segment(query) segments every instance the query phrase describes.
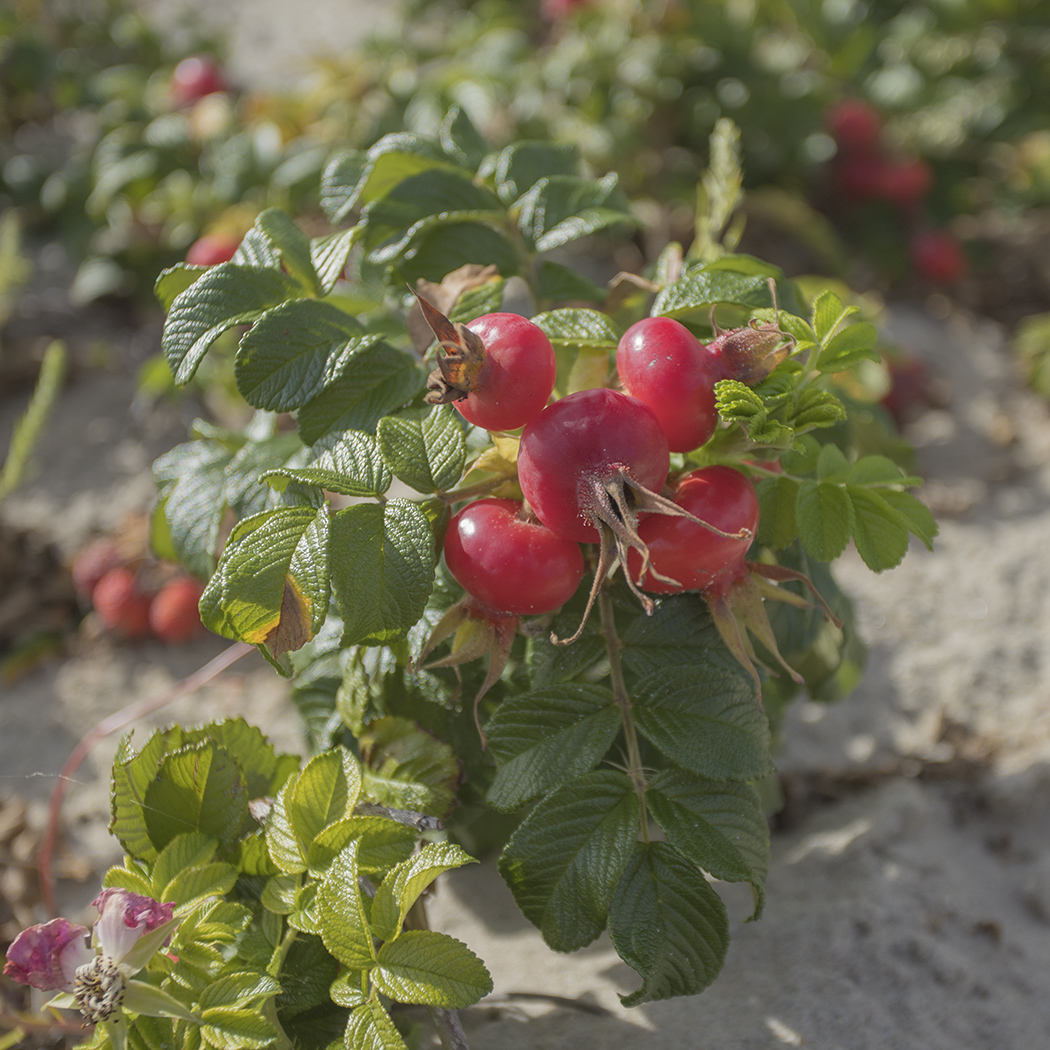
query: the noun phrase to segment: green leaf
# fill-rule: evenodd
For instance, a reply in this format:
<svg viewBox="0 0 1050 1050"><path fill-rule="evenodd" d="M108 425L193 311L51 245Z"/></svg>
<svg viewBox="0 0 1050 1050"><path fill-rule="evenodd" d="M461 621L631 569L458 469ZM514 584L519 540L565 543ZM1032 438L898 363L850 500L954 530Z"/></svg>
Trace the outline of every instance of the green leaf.
<svg viewBox="0 0 1050 1050"><path fill-rule="evenodd" d="M299 299L282 304L264 314L240 342L235 365L235 377L240 394L254 407L280 412L296 410L319 394L342 374L353 355L380 342L380 336L366 333L355 319L328 303L312 299Z"/></svg>
<svg viewBox="0 0 1050 1050"><path fill-rule="evenodd" d="M620 728L621 718L611 692L603 688L587 685L562 685L510 697L503 702L486 724L490 748L498 761L497 773L488 793L489 802L499 810L511 810L593 769L606 754Z"/></svg>
<svg viewBox="0 0 1050 1050"><path fill-rule="evenodd" d="M691 666L701 660L707 664L717 665L726 670L736 670L737 666L726 650L710 615L706 602L694 594L662 598L651 616L635 616L622 634L624 666L632 673L640 677L655 674L670 667L683 664Z"/></svg>
<svg viewBox="0 0 1050 1050"><path fill-rule="evenodd" d="M181 745L183 737L181 728L176 726L169 731L155 731L137 753L131 748L130 735L123 737L118 745L112 768L111 795L112 818L110 829L120 842L126 854L130 857L148 862L155 861L159 851L152 841L147 823L143 800L167 752L177 750Z"/></svg>
<svg viewBox="0 0 1050 1050"><path fill-rule="evenodd" d="M462 943L445 934L427 930L414 930L403 933L396 940L384 942L378 953L378 965L371 974L376 990L399 1002L421 1004L449 1009L465 1008L492 992L493 982L481 960Z"/></svg>
<svg viewBox="0 0 1050 1050"><path fill-rule="evenodd" d="M854 527L854 513L849 496L843 486L831 482L806 479L799 486L796 504L796 519L799 537L806 551L819 561L831 561L840 555L848 543Z"/></svg>
<svg viewBox="0 0 1050 1050"><path fill-rule="evenodd" d="M679 770L669 769L657 772L650 780L646 798L652 816L664 831L670 843L687 859L722 881L747 881L754 889L756 905L753 918L759 918L764 901L764 882L768 871L770 846L768 825L758 791L750 784L698 778Z"/></svg>
<svg viewBox="0 0 1050 1050"><path fill-rule="evenodd" d="M608 917L613 944L621 958L642 976L643 984L636 992L620 998L625 1006L698 993L712 983L723 966L729 939L726 908L694 865L665 842L638 844L617 889Z"/></svg>
<svg viewBox="0 0 1050 1050"><path fill-rule="evenodd" d="M394 867L380 884L373 900L371 916L374 936L382 941L390 941L401 935L403 922L418 898L435 879L443 873L476 861L457 845L450 843L432 844L425 845L420 852Z"/></svg>
<svg viewBox="0 0 1050 1050"><path fill-rule="evenodd" d="M317 295L321 293L320 283L312 261L310 240L288 215L279 208L269 208L260 213L256 220L256 225L269 239L279 252L284 271L297 280L306 294Z"/></svg>
<svg viewBox="0 0 1050 1050"><path fill-rule="evenodd" d="M211 268L204 266L193 266L183 263L179 263L162 271L154 284L154 293L165 313L169 312L175 299Z"/></svg>
<svg viewBox="0 0 1050 1050"><path fill-rule="evenodd" d="M306 466L295 468L281 468L264 473L260 479L282 492L290 482L318 486L327 491L352 496L380 496L388 490L393 480L393 475L382 458L375 437L364 432L351 430L321 438L312 448L312 458Z"/></svg>
<svg viewBox="0 0 1050 1050"><path fill-rule="evenodd" d="M287 814L298 841L307 848L325 828L351 815L361 791L362 775L358 760L342 746L321 753L310 760L297 780L287 801Z"/></svg>
<svg viewBox="0 0 1050 1050"><path fill-rule="evenodd" d="M190 381L211 345L219 335L236 325L253 321L267 309L300 295L302 290L296 280L280 271L250 267L228 262L213 267L173 300L162 335L162 348L177 384L184 385Z"/></svg>
<svg viewBox="0 0 1050 1050"><path fill-rule="evenodd" d="M683 317L696 313L708 313L713 305L728 303L751 307L770 306L771 302L767 278L759 275L743 275L729 271L715 269L691 268L675 282L659 292L651 310L651 316Z"/></svg>
<svg viewBox="0 0 1050 1050"><path fill-rule="evenodd" d="M813 304L812 311L812 325L814 333L821 344L825 345L835 329L849 317L857 313L859 309L855 306L845 307L839 297L833 291L825 290L818 295Z"/></svg>
<svg viewBox="0 0 1050 1050"><path fill-rule="evenodd" d="M495 181L498 195L505 205L511 205L541 179L557 175L575 175L579 166L579 157L575 146L564 143L553 143L545 141L521 141L507 146L498 156L495 166Z"/></svg>
<svg viewBox="0 0 1050 1050"><path fill-rule="evenodd" d="M297 772L300 764L298 756L285 753L278 754L260 729L247 723L243 717L229 718L185 731L185 742L190 743L209 739L222 747L237 760L243 769L250 798L257 798L273 794L292 776Z"/></svg>
<svg viewBox="0 0 1050 1050"><path fill-rule="evenodd" d="M760 522L757 537L758 543L778 550L788 546L797 537L796 509L799 483L790 477L764 478L756 485L760 510Z"/></svg>
<svg viewBox="0 0 1050 1050"><path fill-rule="evenodd" d="M343 645L362 644L385 644L402 638L421 617L433 585L436 562L434 541L429 522L419 506L404 499L394 499L382 506L363 504L344 509L333 516L331 537L333 556L331 570L337 605L344 622Z"/></svg>
<svg viewBox="0 0 1050 1050"><path fill-rule="evenodd" d="M554 303L568 301L579 301L601 303L606 299L606 290L568 267L545 258L540 262L537 283L537 297L540 301Z"/></svg>
<svg viewBox="0 0 1050 1050"><path fill-rule="evenodd" d="M334 860L321 884L318 899L320 933L326 947L349 970L369 970L375 965L376 958L372 934L359 885L359 871L357 863L357 842L351 842Z"/></svg>
<svg viewBox="0 0 1050 1050"><path fill-rule="evenodd" d="M453 488L461 477L466 457L466 444L460 417L451 405L434 406L424 413L417 412L385 417L379 421L377 432L378 445L383 457L395 475L415 490L422 493L443 492Z"/></svg>
<svg viewBox="0 0 1050 1050"><path fill-rule="evenodd" d="M218 847L217 840L200 832L190 832L175 837L160 852L153 865L151 874L152 884L147 894L160 901L175 900L163 896L166 888L172 880L184 869L206 864L212 860Z"/></svg>
<svg viewBox="0 0 1050 1050"><path fill-rule="evenodd" d="M406 1050L405 1043L381 1003L376 999L371 999L364 1003L355 1007L350 1014L345 1032L343 1044L349 1050Z"/></svg>
<svg viewBox="0 0 1050 1050"><path fill-rule="evenodd" d="M233 843L249 820L247 787L240 767L225 750L208 741L202 741L164 756L143 798L145 820L151 842L160 851L175 837L186 832L197 831L210 836L223 848Z"/></svg>
<svg viewBox="0 0 1050 1050"><path fill-rule="evenodd" d="M881 572L894 567L903 560L909 545L907 520L895 510L878 491L849 485L847 490L853 513L853 538L858 552L867 566L875 572Z"/></svg>
<svg viewBox="0 0 1050 1050"><path fill-rule="evenodd" d="M506 281L501 278L495 278L462 293L448 314L450 320L457 323L466 324L475 319L488 313L499 312L502 304Z"/></svg>
<svg viewBox="0 0 1050 1050"><path fill-rule="evenodd" d="M858 322L845 327L830 338L818 357L817 368L823 372L840 372L854 367L865 359L877 361L881 358L875 348L879 333L871 322Z"/></svg>
<svg viewBox="0 0 1050 1050"><path fill-rule="evenodd" d="M203 1010L225 1006L244 1006L262 999L277 995L281 990L279 983L273 977L266 974L245 972L236 972L215 979L204 989L198 1001L198 1006Z"/></svg>
<svg viewBox="0 0 1050 1050"><path fill-rule="evenodd" d="M322 174L320 199L321 207L333 225L344 221L353 211L368 164L367 155L364 151L353 149L338 154L329 161Z"/></svg>
<svg viewBox="0 0 1050 1050"><path fill-rule="evenodd" d="M887 457L880 455L867 455L856 461L851 467L846 479L848 485L857 486L869 486L904 485L913 486L921 484L921 479L917 477L906 477L898 465Z"/></svg>
<svg viewBox="0 0 1050 1050"><path fill-rule="evenodd" d="M565 347L579 350L588 349L615 351L624 330L607 315L598 311L579 308L563 308L539 314L532 318L532 322L544 332L554 347Z"/></svg>
<svg viewBox="0 0 1050 1050"><path fill-rule="evenodd" d="M879 491L882 498L900 517L909 529L929 550L933 550L933 541L940 530L933 515L925 504L911 494L888 489Z"/></svg>
<svg viewBox="0 0 1050 1050"><path fill-rule="evenodd" d="M272 1023L263 1016L257 1008L232 1008L220 1007L207 1010L202 1013L201 1035L215 1050L259 1050L272 1044L277 1037L277 1031Z"/></svg>
<svg viewBox="0 0 1050 1050"><path fill-rule="evenodd" d="M400 276L410 283L422 279L438 283L448 274L465 265L495 265L500 275L505 278L516 275L521 269L522 260L517 248L507 234L485 222L439 217L419 224L410 233L396 263Z"/></svg>
<svg viewBox="0 0 1050 1050"><path fill-rule="evenodd" d="M819 480L835 482L845 481L850 470L850 464L844 453L835 444L826 444L821 447L817 461L817 475Z"/></svg>
<svg viewBox="0 0 1050 1050"><path fill-rule="evenodd" d="M183 914L205 902L210 897L222 897L231 891L236 883L240 873L235 865L219 862L215 862L186 868L173 878L164 888L162 896L156 899L176 904L176 914Z"/></svg>
<svg viewBox="0 0 1050 1050"><path fill-rule="evenodd" d="M344 272L352 249L361 238L363 231L359 225L311 240L310 245L311 262L317 274L319 290L322 295L328 295Z"/></svg>
<svg viewBox="0 0 1050 1050"><path fill-rule="evenodd" d="M385 873L409 856L415 846L417 834L414 828L381 816L361 815L347 817L329 825L315 837L307 852L308 865L312 872L321 872L328 868L335 856L352 841L358 842L358 865L363 874Z"/></svg>
<svg viewBox="0 0 1050 1050"><path fill-rule="evenodd" d="M538 252L551 251L572 241L615 226L639 225L630 211L630 204L618 185L618 176L612 172L597 181L572 175L549 175L539 179L518 201L519 227L527 243Z"/></svg>
<svg viewBox="0 0 1050 1050"><path fill-rule="evenodd" d="M609 905L638 833L638 800L629 777L619 772L600 769L567 784L539 803L514 833L499 859L499 869L525 916L538 927L546 943L557 951L572 951L590 944L605 928Z"/></svg>
<svg viewBox="0 0 1050 1050"><path fill-rule="evenodd" d="M741 672L706 663L673 667L643 678L634 689L633 713L637 729L666 756L682 767L700 775L721 780L752 780L771 771L768 722L754 698L754 687Z"/></svg>
<svg viewBox="0 0 1050 1050"><path fill-rule="evenodd" d="M274 656L300 647L314 634L327 613L329 594L327 563L329 516L325 510L319 514L313 507L286 507L260 514L241 522L231 533L218 567L201 598L200 609L204 625L222 636L269 647Z"/></svg>
<svg viewBox="0 0 1050 1050"><path fill-rule="evenodd" d="M439 139L442 149L456 162L473 171L477 170L487 152L488 147L484 139L461 106L453 105L444 116L439 132Z"/></svg>
<svg viewBox="0 0 1050 1050"><path fill-rule="evenodd" d="M364 764L364 791L367 796L382 805L442 817L446 815L454 800L460 774L460 767L452 748L405 718L389 716L373 720L359 736L359 743Z"/></svg>
<svg viewBox="0 0 1050 1050"><path fill-rule="evenodd" d="M424 372L409 355L380 342L369 345L363 343L343 359L342 371L320 393L301 408L298 415L298 423L301 436L306 443L312 444L330 432L351 430L372 431L379 419L410 401L425 386L426 378Z"/></svg>
<svg viewBox="0 0 1050 1050"><path fill-rule="evenodd" d="M283 872L291 874L303 872L307 870L297 837L288 815L288 806L291 794L297 782L297 778L292 778L284 785L275 798L268 815L265 829L267 850L271 860Z"/></svg>

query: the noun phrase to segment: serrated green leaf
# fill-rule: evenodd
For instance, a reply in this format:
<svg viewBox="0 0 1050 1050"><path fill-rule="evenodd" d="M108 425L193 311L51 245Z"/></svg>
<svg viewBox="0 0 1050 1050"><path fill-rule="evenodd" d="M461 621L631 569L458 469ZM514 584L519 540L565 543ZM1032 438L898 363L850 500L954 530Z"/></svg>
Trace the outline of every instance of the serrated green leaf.
<svg viewBox="0 0 1050 1050"><path fill-rule="evenodd" d="M560 682L567 682L591 668L603 658L607 652L605 641L601 636L584 628L584 633L570 646L553 645L549 640L549 636L530 640L528 651L529 667L534 689L546 689ZM576 614L570 611L560 613L551 624L552 631L559 637L569 636L577 625Z"/></svg>
<svg viewBox="0 0 1050 1050"><path fill-rule="evenodd" d="M757 540L760 544L779 550L789 545L797 535L796 511L799 483L791 478L781 477L777 478L763 478L756 487L759 500L760 518Z"/></svg>
<svg viewBox="0 0 1050 1050"><path fill-rule="evenodd" d="M276 655L302 646L314 633L327 612L329 593L327 573L328 514L309 507L286 507L251 517L237 525L229 538L218 567L201 598L200 609L204 624L220 635L258 645L266 645Z"/></svg>
<svg viewBox="0 0 1050 1050"><path fill-rule="evenodd" d="M152 841L146 821L143 799L154 779L166 752L178 750L184 737L181 728L176 726L168 730L154 732L137 753L131 747L130 736L123 737L119 743L113 762L110 799L112 815L110 830L119 840L126 854L130 857L148 862L154 861L159 851Z"/></svg>
<svg viewBox="0 0 1050 1050"><path fill-rule="evenodd" d="M277 270L256 268L228 262L213 267L173 300L162 335L162 348L177 384L184 385L190 381L211 345L219 335L236 325L253 321L266 310L301 294L300 285L295 279Z"/></svg>
<svg viewBox="0 0 1050 1050"><path fill-rule="evenodd" d="M461 218L442 217L420 223L408 236L396 264L401 277L411 284L421 279L438 283L448 274L466 265L495 265L500 275L505 278L513 276L520 272L522 260L518 250L508 235L487 222L467 221Z"/></svg>
<svg viewBox="0 0 1050 1050"><path fill-rule="evenodd" d="M814 332L820 344L825 344L833 332L849 317L857 313L859 308L853 306L845 307L839 297L832 290L825 290L818 295L813 304L812 313L812 323Z"/></svg>
<svg viewBox="0 0 1050 1050"><path fill-rule="evenodd" d="M333 1002L349 1009L355 1009L368 1001L366 995L361 989L360 973L347 973L343 972L330 985L330 996Z"/></svg>
<svg viewBox="0 0 1050 1050"><path fill-rule="evenodd" d="M620 713L609 690L589 685L563 685L510 697L503 702L485 725L490 748L498 761L497 773L488 792L489 802L498 809L511 810L593 769L606 754L620 728Z"/></svg>
<svg viewBox="0 0 1050 1050"><path fill-rule="evenodd" d="M343 1044L349 1050L406 1050L405 1043L381 1003L376 999L371 999L352 1010L347 1022Z"/></svg>
<svg viewBox="0 0 1050 1050"><path fill-rule="evenodd" d="M349 970L370 970L375 964L376 958L372 934L358 881L357 842L351 842L336 858L329 868L318 894L318 912L320 932L326 948Z"/></svg>
<svg viewBox="0 0 1050 1050"><path fill-rule="evenodd" d="M187 289L210 269L205 266L193 266L183 263L179 263L162 271L154 284L154 293L165 313L169 311L176 297Z"/></svg>
<svg viewBox="0 0 1050 1050"><path fill-rule="evenodd" d="M822 447L813 435L805 434L797 437L792 448L781 456L781 463L785 472L798 476L815 471Z"/></svg>
<svg viewBox="0 0 1050 1050"><path fill-rule="evenodd" d="M695 594L663 597L650 617L635 616L622 635L622 656L625 667L634 675L642 677L654 674L673 666L683 664L690 666L700 661L735 672L736 664L725 648L711 618L706 602Z"/></svg>
<svg viewBox="0 0 1050 1050"><path fill-rule="evenodd" d="M796 520L799 537L805 550L813 557L820 561L831 561L838 557L846 548L854 527L854 513L849 496L841 485L831 482L806 479L799 486L796 503Z"/></svg>
<svg viewBox="0 0 1050 1050"><path fill-rule="evenodd" d="M616 952L644 979L640 990L620 998L625 1006L697 993L711 984L722 968L728 946L728 921L724 905L695 866L665 842L638 844L613 898L609 914L610 931Z"/></svg>
<svg viewBox="0 0 1050 1050"><path fill-rule="evenodd" d="M454 104L448 111L442 121L439 131L439 139L442 149L456 162L473 171L478 169L488 149L486 142L462 107Z"/></svg>
<svg viewBox="0 0 1050 1050"><path fill-rule="evenodd" d="M728 669L706 663L672 667L645 677L634 688L633 711L636 728L666 756L682 767L700 775L721 780L752 780L770 772L768 723L754 697L754 687L739 669Z"/></svg>
<svg viewBox="0 0 1050 1050"><path fill-rule="evenodd" d="M176 914L183 914L194 907L198 906L210 897L223 897L232 890L239 876L239 871L234 865L220 862L191 866L179 873L166 885L160 900L176 904Z"/></svg>
<svg viewBox="0 0 1050 1050"><path fill-rule="evenodd" d="M611 173L596 181L573 175L546 175L537 180L519 199L516 206L519 228L527 243L538 252L550 251L572 241L610 227L627 224L636 225L637 221L630 211L629 202L619 187L617 174Z"/></svg>
<svg viewBox="0 0 1050 1050"><path fill-rule="evenodd" d="M166 888L174 877L185 869L208 863L213 859L218 847L217 840L200 832L190 832L175 837L160 852L153 865L151 874L152 884L147 894L160 901L175 900L163 896Z"/></svg>
<svg viewBox="0 0 1050 1050"><path fill-rule="evenodd" d="M426 378L424 372L410 356L379 341L371 345L363 345L347 356L340 374L329 383L324 390L300 409L298 416L299 430L303 440L311 445L329 433L351 430L372 431L379 419L407 403L425 386Z"/></svg>
<svg viewBox="0 0 1050 1050"><path fill-rule="evenodd" d="M536 290L537 298L543 302L555 303L569 301L577 301L600 303L604 301L607 293L605 289L566 266L544 258L540 263Z"/></svg>
<svg viewBox="0 0 1050 1050"><path fill-rule="evenodd" d="M209 739L222 747L238 761L244 771L249 797L257 798L273 794L299 769L299 758L295 755L275 752L274 747L259 728L246 722L243 717L227 718L185 731L186 743Z"/></svg>
<svg viewBox="0 0 1050 1050"><path fill-rule="evenodd" d="M312 264L317 274L319 290L322 295L328 295L344 272L352 249L360 241L363 231L359 225L321 237L312 239L310 243L310 255Z"/></svg>
<svg viewBox="0 0 1050 1050"><path fill-rule="evenodd" d="M220 1007L204 1011L202 1015L201 1034L208 1044L218 1050L260 1050L273 1042L277 1037L277 1031L272 1023L259 1013L257 1009L244 1009Z"/></svg>
<svg viewBox="0 0 1050 1050"><path fill-rule="evenodd" d="M297 778L292 778L284 785L275 798L268 815L265 829L267 850L272 861L281 871L291 874L305 872L307 869L298 840L288 815L288 806L290 795L297 782Z"/></svg>
<svg viewBox="0 0 1050 1050"><path fill-rule="evenodd" d="M475 319L486 314L500 311L506 284L504 278L493 278L476 287L469 289L460 295L448 314L450 320L456 323L466 324Z"/></svg>
<svg viewBox="0 0 1050 1050"><path fill-rule="evenodd" d="M321 753L310 760L298 778L286 802L289 821L299 843L307 848L326 827L351 815L361 792L362 776L359 761L342 746Z"/></svg>
<svg viewBox="0 0 1050 1050"><path fill-rule="evenodd" d="M579 156L575 146L565 143L553 143L546 141L520 141L507 146L498 156L495 166L495 182L498 194L502 202L509 206L530 189L542 178L558 175L576 175L579 165Z"/></svg>
<svg viewBox="0 0 1050 1050"><path fill-rule="evenodd" d="M287 917L288 924L303 933L320 936L322 932L320 906L320 883L316 881L311 881L303 884L296 894L294 907Z"/></svg>
<svg viewBox="0 0 1050 1050"><path fill-rule="evenodd" d="M404 921L415 902L428 886L443 873L477 861L454 843L432 843L424 846L420 852L400 863L383 879L373 899L371 915L374 936L382 941L390 941L401 934Z"/></svg>
<svg viewBox="0 0 1050 1050"><path fill-rule="evenodd" d="M461 418L451 405L437 405L426 411L385 417L378 422L377 442L383 457L395 475L418 492L426 493L447 491L455 486L462 474L466 457L466 445Z"/></svg>
<svg viewBox="0 0 1050 1050"><path fill-rule="evenodd" d="M811 386L803 388L800 393L792 424L797 431L809 429L830 427L847 420L847 411L841 401L830 391Z"/></svg>
<svg viewBox="0 0 1050 1050"><path fill-rule="evenodd" d="M364 791L367 796L382 805L442 817L446 815L453 803L460 774L460 767L452 748L407 719L389 716L373 720L359 736L359 743L364 764Z"/></svg>
<svg viewBox="0 0 1050 1050"><path fill-rule="evenodd" d="M614 351L624 331L610 316L598 311L579 308L563 308L539 314L532 318L532 322L546 334L554 347Z"/></svg>
<svg viewBox="0 0 1050 1050"><path fill-rule="evenodd" d="M396 1001L455 1009L470 1006L492 991L492 981L483 963L467 946L445 934L427 930L413 930L383 944L378 953L378 965L371 974L376 990Z"/></svg>
<svg viewBox="0 0 1050 1050"><path fill-rule="evenodd" d="M327 1013L333 1002L330 991L340 969L338 962L328 952L320 938L315 936L298 936L290 948L280 970L281 992L276 1001L278 1014L286 1025L290 1018L301 1018L306 1012L321 1008ZM358 975L357 987L360 992L360 980Z"/></svg>
<svg viewBox="0 0 1050 1050"><path fill-rule="evenodd" d="M651 310L651 316L684 317L694 313L707 314L714 305L728 303L751 307L770 306L771 302L767 278L759 275L744 275L728 271L715 269L691 268L675 282L659 292Z"/></svg>
<svg viewBox="0 0 1050 1050"><path fill-rule="evenodd" d="M756 906L752 918L759 918L764 902L764 883L769 867L770 840L767 821L758 791L750 784L699 778L679 770L661 770L650 779L646 799L653 817L666 834L669 842L687 859L722 881L747 881L754 889Z"/></svg>
<svg viewBox="0 0 1050 1050"><path fill-rule="evenodd" d="M823 372L841 372L853 367L864 360L880 360L879 355L875 348L879 333L871 322L857 322L842 329L830 338L817 359L817 368Z"/></svg>
<svg viewBox="0 0 1050 1050"><path fill-rule="evenodd" d="M414 828L380 816L361 815L348 817L329 825L315 837L308 850L307 859L311 871L318 872L326 870L336 855L352 841L358 842L358 867L365 875L384 873L408 857L414 848L417 836Z"/></svg>
<svg viewBox="0 0 1050 1050"><path fill-rule="evenodd" d="M245 235L231 260L234 264L276 270L282 269L280 252L272 240L256 223Z"/></svg>
<svg viewBox="0 0 1050 1050"><path fill-rule="evenodd" d="M268 878L260 896L260 902L267 911L282 916L290 914L295 909L295 900L302 886L302 882L298 875L283 874Z"/></svg>
<svg viewBox="0 0 1050 1050"><path fill-rule="evenodd" d="M312 261L310 239L283 210L276 208L267 208L256 218L256 225L272 242L280 254L283 269L298 281L305 293L309 295L321 294L320 283Z"/></svg>
<svg viewBox="0 0 1050 1050"><path fill-rule="evenodd" d="M267 472L260 477L281 492L291 482L318 486L327 491L352 496L378 496L384 494L392 484L393 476L382 457L374 436L363 432L350 430L323 438L313 446L311 459L305 467L283 468Z"/></svg>
<svg viewBox="0 0 1050 1050"><path fill-rule="evenodd" d="M433 585L436 562L434 541L429 522L418 505L402 499L394 499L382 506L363 504L344 509L333 516L331 538L333 554L331 570L337 605L344 622L343 644L385 644L402 638L421 617Z"/></svg>
<svg viewBox="0 0 1050 1050"><path fill-rule="evenodd" d="M894 567L903 560L909 545L907 521L883 498L883 494L871 489L848 486L846 491L853 510L853 537L858 552L865 563L872 571L881 572Z"/></svg>
<svg viewBox="0 0 1050 1050"><path fill-rule="evenodd" d="M163 756L155 776L144 793L143 806L150 839L155 849L160 850L179 834L195 831L211 836L223 848L233 843L248 821L248 794L244 776L238 764L225 750L208 741L202 741Z"/></svg>
<svg viewBox="0 0 1050 1050"><path fill-rule="evenodd" d="M198 1006L203 1010L219 1007L242 1006L276 995L282 990L276 979L266 974L247 972L235 972L215 979L203 991L198 1001Z"/></svg>
<svg viewBox="0 0 1050 1050"><path fill-rule="evenodd" d="M938 534L939 528L935 519L929 508L916 497L908 493L888 489L879 491L882 498L901 518L908 528L929 550L933 550L933 540Z"/></svg>
<svg viewBox="0 0 1050 1050"><path fill-rule="evenodd" d="M329 219L334 224L344 221L354 209L361 184L367 168L368 160L367 155L364 151L353 149L338 154L329 161L322 174L320 200L322 208Z"/></svg>
<svg viewBox="0 0 1050 1050"><path fill-rule="evenodd" d="M610 901L638 834L638 800L629 777L616 771L598 770L570 782L540 802L512 836L500 857L499 868L524 915L539 929L546 943L557 951L572 951L590 944L605 928Z"/></svg>
<svg viewBox="0 0 1050 1050"><path fill-rule="evenodd" d="M239 392L254 407L280 412L298 409L320 393L343 373L353 355L380 342L382 337L367 333L355 319L328 303L312 299L299 299L284 303L265 313L240 342L235 364L235 376Z"/></svg>
<svg viewBox="0 0 1050 1050"><path fill-rule="evenodd" d="M861 487L874 486L897 485L915 486L921 484L921 478L905 476L899 466L887 457L880 455L867 455L856 461L850 469L846 479L847 484Z"/></svg>
<svg viewBox="0 0 1050 1050"><path fill-rule="evenodd" d="M850 465L844 453L835 444L827 444L821 447L817 462L817 476L820 481L841 482L846 480L850 470Z"/></svg>

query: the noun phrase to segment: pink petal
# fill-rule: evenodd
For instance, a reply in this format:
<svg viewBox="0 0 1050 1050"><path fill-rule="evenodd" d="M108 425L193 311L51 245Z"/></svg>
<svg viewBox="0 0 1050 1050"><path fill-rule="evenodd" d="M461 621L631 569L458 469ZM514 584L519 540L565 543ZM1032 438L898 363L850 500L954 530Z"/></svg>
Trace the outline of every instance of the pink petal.
<svg viewBox="0 0 1050 1050"><path fill-rule="evenodd" d="M8 950L3 974L19 982L44 991L61 990L72 991L74 971L95 956L86 943L87 929L60 917L47 923L31 926L18 935Z"/></svg>
<svg viewBox="0 0 1050 1050"><path fill-rule="evenodd" d="M143 934L148 933L167 922L173 917L174 903L161 903L151 898L118 888L106 888L92 903L99 911L99 917L94 928L103 952L118 963L124 958Z"/></svg>

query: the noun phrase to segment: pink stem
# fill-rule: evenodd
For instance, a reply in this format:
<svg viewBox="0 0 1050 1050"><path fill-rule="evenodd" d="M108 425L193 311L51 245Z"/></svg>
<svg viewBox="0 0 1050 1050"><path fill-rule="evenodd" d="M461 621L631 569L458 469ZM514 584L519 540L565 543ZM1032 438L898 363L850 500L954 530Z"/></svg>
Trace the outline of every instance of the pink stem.
<svg viewBox="0 0 1050 1050"><path fill-rule="evenodd" d="M37 863L43 898L50 914L56 917L55 885L51 867L54 849L57 840L60 809L68 783L96 743L134 721L158 710L183 695L201 687L253 650L254 646L239 642L229 647L204 666L159 694L133 702L97 723L79 742L61 769L49 801L48 820L37 856Z"/></svg>

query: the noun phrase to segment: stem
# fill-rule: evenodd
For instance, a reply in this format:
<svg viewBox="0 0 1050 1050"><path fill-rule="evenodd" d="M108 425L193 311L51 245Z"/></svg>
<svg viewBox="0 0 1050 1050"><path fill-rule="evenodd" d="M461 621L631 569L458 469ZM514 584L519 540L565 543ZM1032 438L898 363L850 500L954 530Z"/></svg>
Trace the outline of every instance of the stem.
<svg viewBox="0 0 1050 1050"><path fill-rule="evenodd" d="M513 478L501 476L438 495L440 499L445 505L467 500L479 495L484 495L497 489Z"/></svg>
<svg viewBox="0 0 1050 1050"><path fill-rule="evenodd" d="M298 935L298 931L290 925L281 942L276 948L271 958L267 971L273 977L278 977L287 955Z"/></svg>
<svg viewBox="0 0 1050 1050"><path fill-rule="evenodd" d="M599 593L599 607L602 632L605 636L610 665L610 677L615 700L620 709L626 742L628 758L628 772L639 800L639 816L641 837L645 844L649 842L646 800L647 783L645 778L637 735L631 713L631 704L624 676L620 655L622 645L616 633L612 601L607 586L603 585Z"/></svg>

